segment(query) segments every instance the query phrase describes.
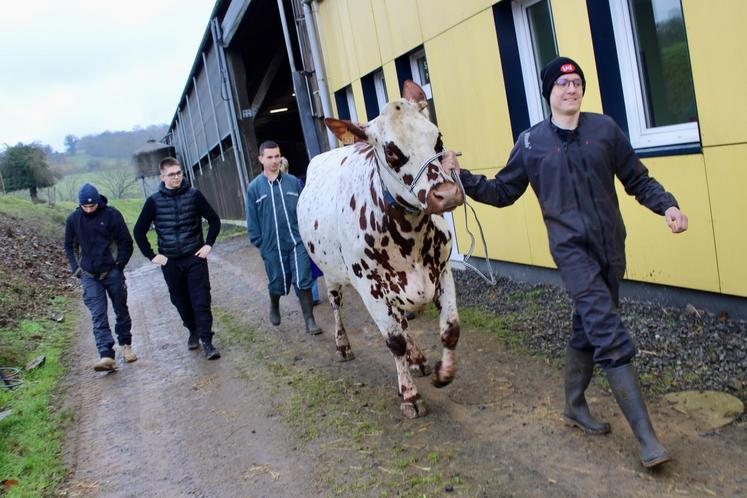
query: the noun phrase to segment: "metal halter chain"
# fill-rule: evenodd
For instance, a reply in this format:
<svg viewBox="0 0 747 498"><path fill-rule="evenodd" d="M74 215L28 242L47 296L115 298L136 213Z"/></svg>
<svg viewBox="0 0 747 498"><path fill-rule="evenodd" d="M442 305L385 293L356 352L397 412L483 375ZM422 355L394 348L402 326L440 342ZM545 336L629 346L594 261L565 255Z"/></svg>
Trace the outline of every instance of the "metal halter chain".
<svg viewBox="0 0 747 498"><path fill-rule="evenodd" d="M410 205L403 204L395 199L385 186L380 175L380 180L383 193L385 200L388 204L395 203L407 212L411 214L415 214L419 213L423 210L413 207L418 206L421 202L413 192L418 181L429 165L435 160L443 156L447 151L443 151L435 154L424 161L421 165L409 188L402 180L391 171L387 163L381 160L378 149L374 146L374 151L381 170L382 169L388 173L394 180L407 189L408 195L416 201ZM460 156L462 152L457 152L456 155ZM436 166L442 171L441 166Z"/></svg>
<svg viewBox="0 0 747 498"><path fill-rule="evenodd" d="M466 231L470 238L470 243L468 251L462 262L466 267L474 272L490 285L496 285L497 281L490 264L487 246L482 226L475 210L472 205L467 202L467 196L461 180L454 170L451 170L451 177L460 188L464 196L464 205L465 227ZM487 265L489 278L468 261L472 256L475 248L475 239L474 235L469 228L467 206L471 210L476 220L485 254L485 258L488 263ZM409 195L416 199L416 205L420 204L420 200L415 195L413 191L418 180L433 161L443 156L447 151L443 151L432 156L423 162L411 185L407 191ZM385 200L388 204L395 203L407 212L413 215L422 211L397 201L386 188L380 174L379 177L383 193ZM407 186L402 180L391 172L386 162L381 161L378 150L374 146L374 151L378 162L381 167L378 169L384 169L396 181L406 188ZM462 152L456 152L456 156L461 156ZM442 167L438 166L443 171Z"/></svg>
<svg viewBox="0 0 747 498"><path fill-rule="evenodd" d="M464 197L464 206L465 228L470 238L470 245L466 255L464 257L462 263L469 269L473 271L479 276L488 284L494 286L497 282L491 266L486 242L483 230L479 219L473 206L467 202L467 195L460 178L456 171L452 170L451 175L454 180L459 186L463 193ZM475 244L475 238L473 234L469 229L467 207L469 207L473 214L477 223L484 251L487 264L489 278L476 267L467 261L473 256Z"/></svg>

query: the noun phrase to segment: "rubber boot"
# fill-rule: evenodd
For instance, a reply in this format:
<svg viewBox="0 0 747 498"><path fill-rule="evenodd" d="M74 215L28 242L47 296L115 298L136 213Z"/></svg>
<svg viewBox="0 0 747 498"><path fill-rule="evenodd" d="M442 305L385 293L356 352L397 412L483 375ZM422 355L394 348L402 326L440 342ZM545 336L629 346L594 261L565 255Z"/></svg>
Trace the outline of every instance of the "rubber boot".
<svg viewBox="0 0 747 498"><path fill-rule="evenodd" d="M270 294L270 301L271 305L270 310L270 321L272 325L277 326L281 323L281 319L279 311L279 307L280 295Z"/></svg>
<svg viewBox="0 0 747 498"><path fill-rule="evenodd" d="M298 296L300 303L305 324L306 332L310 334L315 335L322 333L322 329L316 324L313 314L313 297L310 289L299 290Z"/></svg>
<svg viewBox="0 0 747 498"><path fill-rule="evenodd" d="M638 374L631 363L606 370L609 384L615 398L640 444L640 459L643 466L649 468L671 460L667 451L658 440L653 429L640 388Z"/></svg>
<svg viewBox="0 0 747 498"><path fill-rule="evenodd" d="M608 423L599 421L591 416L584 394L592 378L594 366L593 351L583 351L574 349L569 344L566 348L565 363L565 404L563 417L566 424L577 427L587 433L596 435L605 434L611 430Z"/></svg>

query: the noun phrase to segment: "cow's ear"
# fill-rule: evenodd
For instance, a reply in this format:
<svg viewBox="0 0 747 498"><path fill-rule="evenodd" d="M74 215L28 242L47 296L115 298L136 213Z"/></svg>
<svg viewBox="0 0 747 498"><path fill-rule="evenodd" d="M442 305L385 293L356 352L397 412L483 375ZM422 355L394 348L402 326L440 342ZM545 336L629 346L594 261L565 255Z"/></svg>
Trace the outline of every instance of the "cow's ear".
<svg viewBox="0 0 747 498"><path fill-rule="evenodd" d="M346 120L340 120L332 118L325 118L325 124L343 144L347 145L357 142L367 142L368 138L365 132L365 126Z"/></svg>
<svg viewBox="0 0 747 498"><path fill-rule="evenodd" d="M425 102L427 107L427 98L422 88L418 84L411 80L405 80L403 88L403 98L411 102L417 103L422 103ZM421 108L423 107L421 104Z"/></svg>

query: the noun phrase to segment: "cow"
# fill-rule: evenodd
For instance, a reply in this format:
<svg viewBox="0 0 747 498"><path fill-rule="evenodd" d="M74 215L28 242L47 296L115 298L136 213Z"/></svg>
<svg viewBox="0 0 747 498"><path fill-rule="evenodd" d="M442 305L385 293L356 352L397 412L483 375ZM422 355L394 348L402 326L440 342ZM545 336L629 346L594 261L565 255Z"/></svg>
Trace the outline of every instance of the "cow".
<svg viewBox="0 0 747 498"><path fill-rule="evenodd" d="M406 81L403 88L403 98L386 104L379 116L365 125L329 118L324 121L339 139L355 143L315 156L309 164L305 185L298 202L299 230L309 255L323 271L335 320L336 355L340 362L354 359L341 314L343 285L350 284L359 293L366 308L375 322L395 360L402 413L407 419L427 415L427 409L418 392L410 370L427 375L429 369L425 357L408 334L407 312L417 312L433 301L440 312L440 337L443 348L442 358L432 369L432 383L439 388L448 385L456 374L456 348L460 333L454 282L450 264L451 234L442 214L464 203L463 190L441 170L439 158L443 153L441 133L429 119L425 93L415 82Z"/></svg>

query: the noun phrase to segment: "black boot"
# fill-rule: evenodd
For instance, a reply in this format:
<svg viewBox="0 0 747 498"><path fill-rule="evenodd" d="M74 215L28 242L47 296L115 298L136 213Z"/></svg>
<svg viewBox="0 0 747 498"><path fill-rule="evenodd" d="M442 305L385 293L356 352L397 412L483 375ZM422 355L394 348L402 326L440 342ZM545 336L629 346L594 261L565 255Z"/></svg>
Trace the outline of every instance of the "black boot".
<svg viewBox="0 0 747 498"><path fill-rule="evenodd" d="M598 421L591 416L584 394L592 378L594 366L593 351L583 351L575 349L568 345L566 349L565 362L565 406L563 414L564 420L568 425L577 427L590 434L606 434L611 430L608 423Z"/></svg>
<svg viewBox="0 0 747 498"><path fill-rule="evenodd" d="M639 442L640 446L640 460L644 467L653 467L671 459L667 451L659 442L652 427L644 400L641 394L638 375L636 370L631 363L606 370L610 387L621 409Z"/></svg>
<svg viewBox="0 0 747 498"><path fill-rule="evenodd" d="M189 337L187 342L188 350L194 350L198 349L200 345L199 338L199 337L196 331L190 331Z"/></svg>
<svg viewBox="0 0 747 498"><path fill-rule="evenodd" d="M203 341L203 351L206 359L211 360L219 359L221 356L219 351L213 346L211 341Z"/></svg>
<svg viewBox="0 0 747 498"><path fill-rule="evenodd" d="M280 295L270 294L270 300L271 304L270 311L270 321L272 325L277 326L281 323L281 319L279 311L279 307Z"/></svg>
<svg viewBox="0 0 747 498"><path fill-rule="evenodd" d="M306 332L310 334L315 335L322 333L322 329L316 324L313 314L313 297L310 289L299 290L298 296L300 303L305 324Z"/></svg>

